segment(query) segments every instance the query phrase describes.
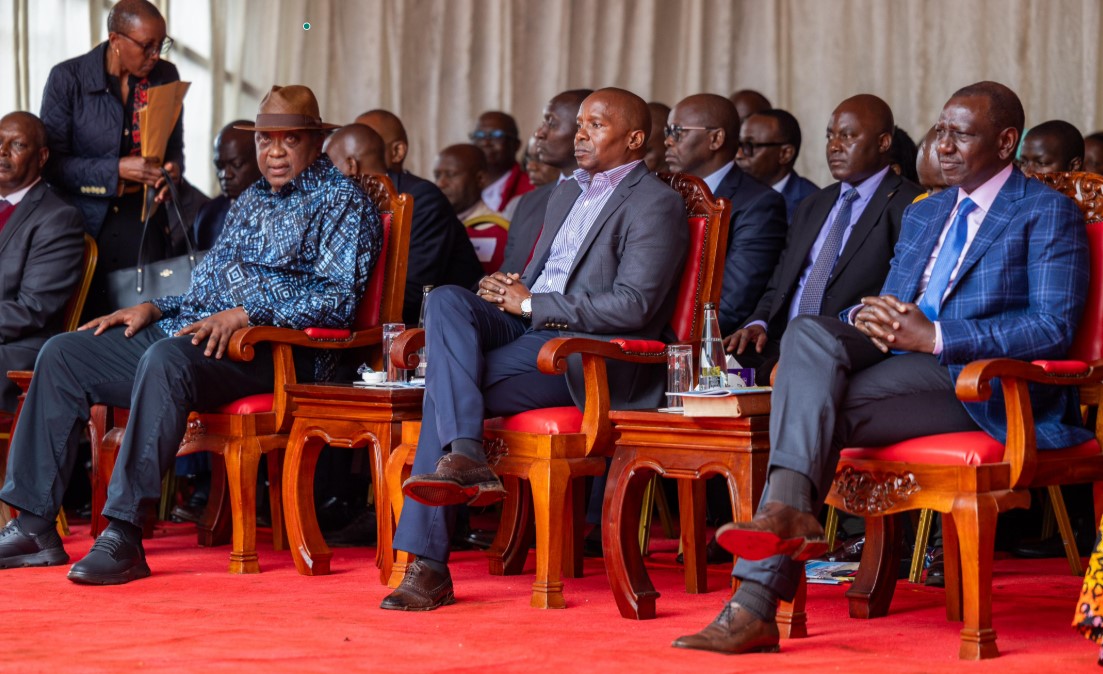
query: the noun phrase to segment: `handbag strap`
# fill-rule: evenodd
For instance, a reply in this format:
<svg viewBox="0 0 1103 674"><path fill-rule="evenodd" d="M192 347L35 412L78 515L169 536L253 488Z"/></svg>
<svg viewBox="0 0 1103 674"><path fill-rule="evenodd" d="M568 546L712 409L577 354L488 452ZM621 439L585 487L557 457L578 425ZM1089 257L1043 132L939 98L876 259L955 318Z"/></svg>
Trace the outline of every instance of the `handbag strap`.
<svg viewBox="0 0 1103 674"><path fill-rule="evenodd" d="M137 277L136 292L141 295L144 285L144 273L145 267L148 262L145 258L146 251L145 243L156 202L155 203L156 191L149 189L146 199L145 218L143 223L142 234L139 245L138 258L136 269ZM194 270L196 263L195 255L186 226L178 204L179 200L179 195L173 180L164 167L160 167L161 172L169 189L171 199L170 203L175 212L179 225L183 230L184 238L190 270Z"/></svg>

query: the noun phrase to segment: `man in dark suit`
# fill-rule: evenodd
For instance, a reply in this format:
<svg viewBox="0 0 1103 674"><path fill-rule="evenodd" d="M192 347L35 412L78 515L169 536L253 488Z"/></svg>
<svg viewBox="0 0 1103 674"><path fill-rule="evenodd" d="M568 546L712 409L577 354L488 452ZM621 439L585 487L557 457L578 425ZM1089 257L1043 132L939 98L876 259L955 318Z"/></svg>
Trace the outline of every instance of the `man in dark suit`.
<svg viewBox="0 0 1103 674"><path fill-rule="evenodd" d="M781 338L790 320L800 314L833 316L865 295L876 294L885 278L899 233L903 211L922 190L889 170L889 153L894 125L892 113L885 101L871 95L859 95L843 101L830 116L826 152L832 175L839 181L804 200L794 215L784 250L767 287L743 327L724 339L727 351L734 352L742 365L757 368L757 382L768 384L770 371L777 358ZM808 283L814 272L824 275L811 290Z"/></svg>
<svg viewBox="0 0 1103 674"><path fill-rule="evenodd" d="M412 327L418 325L423 286L457 285L467 288L472 288L483 274L482 266L461 222L457 218L445 196L435 184L404 170L403 165L408 149L407 131L398 117L387 110L372 110L357 117L356 122L370 127L384 139L388 175L398 192L411 194L414 201L410 235L407 275L402 317L405 324Z"/></svg>
<svg viewBox="0 0 1103 674"><path fill-rule="evenodd" d="M25 112L12 112L0 119L0 372L32 369L40 348L50 336L62 331L64 308L80 278L83 249L83 220L80 211L66 203L40 176L49 154L45 127L36 116ZM4 375L0 380L0 410L13 413L17 405L19 388Z"/></svg>
<svg viewBox="0 0 1103 674"><path fill-rule="evenodd" d="M685 209L680 196L648 172L643 162L651 119L645 102L630 92L612 88L599 90L585 100L578 114L574 148L579 167L574 180L561 184L549 201L547 225L523 276L498 272L480 281L478 295L458 288L440 288L430 294L426 324L426 349L430 352L421 432L411 478L402 486L407 497L394 542L395 548L418 556L399 587L381 603L385 610L431 610L455 601L448 569L449 533L457 504L489 504L505 496L503 487L488 465L482 443L484 418L551 406L582 405L584 394L580 363L572 363L566 377L539 373L535 361L542 344L561 335L592 335L604 340L619 337L658 339L668 335L687 238ZM664 369L625 363L609 363L610 401L614 408L656 407L666 384Z"/></svg>
<svg viewBox="0 0 1103 674"><path fill-rule="evenodd" d="M534 134L538 160L559 170L559 180L526 193L520 198L511 223L501 270L512 273L521 273L527 265L544 224L547 205L552 193L561 182L569 180L578 166L574 154L575 121L582 101L593 92L587 89L566 90L552 98L544 108L542 122Z"/></svg>
<svg viewBox="0 0 1103 674"><path fill-rule="evenodd" d="M729 334L742 326L765 289L785 242L787 223L784 201L779 194L746 174L735 165L739 129L736 108L727 98L713 94L698 94L682 100L671 111L665 128L666 160L671 171L687 173L703 179L715 196L729 199L732 204L727 256L724 269L719 314L720 327L723 334Z"/></svg>
<svg viewBox="0 0 1103 674"><path fill-rule="evenodd" d="M819 189L815 184L795 172L794 165L800 151L802 139L799 123L789 112L779 109L771 109L753 114L741 123L736 162L743 171L782 194L786 204L787 218L791 219L799 203Z"/></svg>
<svg viewBox="0 0 1103 674"><path fill-rule="evenodd" d="M778 598L793 599L804 560L827 548L816 516L833 479L840 449L847 446L878 446L928 434L982 430L1002 442L1007 438L1004 402L1000 393L983 402L964 405L955 397L955 382L966 362L983 358L1053 359L1065 356L1085 302L1089 268L1083 216L1072 201L1035 181L1028 180L1011 163L1025 119L1022 106L1013 91L995 82L980 82L957 91L944 107L937 124L942 174L953 187L919 202L907 211L892 267L882 291L836 317L804 316L796 318L784 338L772 402L770 469L761 505L750 522L722 526L716 539L741 558L733 573L742 581L734 598L715 621L699 633L678 639L675 646L724 652L777 651L778 633L774 620ZM1032 384L1029 393L1034 413L1034 427L1039 449L1067 447L1090 439L1093 433L1082 427L1075 391Z"/></svg>
<svg viewBox="0 0 1103 674"><path fill-rule="evenodd" d="M248 120L236 120L223 127L214 140L214 165L222 193L200 207L192 228L197 250L208 250L213 247L222 231L229 209L244 190L261 178L256 156L256 149L252 133L233 127L248 124Z"/></svg>

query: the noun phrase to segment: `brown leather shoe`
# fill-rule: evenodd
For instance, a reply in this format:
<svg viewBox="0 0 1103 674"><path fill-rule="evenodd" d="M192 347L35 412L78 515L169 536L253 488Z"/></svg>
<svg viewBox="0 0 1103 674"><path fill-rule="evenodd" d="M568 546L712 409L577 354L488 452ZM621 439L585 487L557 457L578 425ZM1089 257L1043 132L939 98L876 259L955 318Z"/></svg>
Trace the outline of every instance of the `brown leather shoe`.
<svg viewBox="0 0 1103 674"><path fill-rule="evenodd" d="M751 560L757 560L776 555L786 555L797 561L806 561L824 554L828 550L822 527L813 515L776 501L769 501L761 507L750 522L726 524L717 530L716 539L721 546L739 557Z"/></svg>
<svg viewBox="0 0 1103 674"><path fill-rule="evenodd" d="M498 478L486 463L477 461L460 454L453 452L444 455L437 463L435 473L412 476L403 483L403 493L418 502L432 506L444 506L466 504L473 506L483 506L492 504L503 499L506 495L506 491Z"/></svg>
<svg viewBox="0 0 1103 674"><path fill-rule="evenodd" d="M735 602L729 602L713 622L696 634L683 636L672 642L672 647L710 651L729 654L738 654L752 652L778 652L780 637L776 622L768 622L761 620Z"/></svg>
<svg viewBox="0 0 1103 674"><path fill-rule="evenodd" d="M380 608L387 610L416 611L427 611L455 603L452 580L448 572L440 573L432 569L421 560L416 560L408 566L404 577L400 585L382 601Z"/></svg>

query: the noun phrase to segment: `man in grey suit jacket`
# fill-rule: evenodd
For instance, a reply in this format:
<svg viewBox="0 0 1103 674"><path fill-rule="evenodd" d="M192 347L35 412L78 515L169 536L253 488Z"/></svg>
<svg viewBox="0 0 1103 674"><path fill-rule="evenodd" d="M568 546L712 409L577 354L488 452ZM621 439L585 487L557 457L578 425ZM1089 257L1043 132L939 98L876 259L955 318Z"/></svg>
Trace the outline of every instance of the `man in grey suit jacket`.
<svg viewBox="0 0 1103 674"><path fill-rule="evenodd" d="M79 211L62 200L53 189L41 180L41 172L48 158L45 127L36 116L25 112L13 112L0 119L0 411L14 412L20 390L2 373L32 368L39 350L49 337L61 331L65 305L80 278L83 249L83 221Z"/></svg>
<svg viewBox="0 0 1103 674"><path fill-rule="evenodd" d="M678 281L687 244L686 213L680 196L649 173L642 162L651 125L646 102L628 91L602 88L585 99L578 114L574 148L580 169L551 196L543 232L523 276L498 272L481 280L477 294L454 287L437 288L429 295L425 343L430 354L421 429L412 477L403 485L406 501L393 546L418 556L398 588L381 603L385 610L431 610L455 601L447 565L450 533L457 504L486 505L504 497L504 488L487 464L482 442L484 417L514 414L531 409L584 403L580 366L573 362L566 377L539 373L535 361L542 344L561 335L585 335L600 338L664 339L675 306ZM661 400L665 368L619 363L609 365L610 403L617 408L655 407Z"/></svg>

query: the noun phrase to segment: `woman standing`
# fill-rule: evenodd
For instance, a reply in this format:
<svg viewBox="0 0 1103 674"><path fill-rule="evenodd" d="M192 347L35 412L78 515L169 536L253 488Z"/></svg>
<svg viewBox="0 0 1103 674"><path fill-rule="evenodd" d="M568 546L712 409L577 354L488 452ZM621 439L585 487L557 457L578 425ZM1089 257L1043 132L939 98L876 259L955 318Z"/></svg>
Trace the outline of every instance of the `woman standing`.
<svg viewBox="0 0 1103 674"><path fill-rule="evenodd" d="M146 107L149 87L180 80L175 66L159 57L172 47L172 39L166 36L166 23L157 8L145 0L122 0L112 8L108 18L109 39L83 55L53 67L45 86L40 116L47 127L50 151L49 172L54 184L68 193L73 203L82 211L87 232L98 241L99 259L84 312L84 321L117 309L107 298L106 276L109 272L136 265L141 241L143 185L159 188L158 201L163 201L168 193L159 169L163 166L178 184L183 170L183 125L182 114L171 134L164 159L141 157L142 131L138 122L138 112ZM160 207L152 220L145 247L148 261L163 259L170 252L165 209Z"/></svg>

